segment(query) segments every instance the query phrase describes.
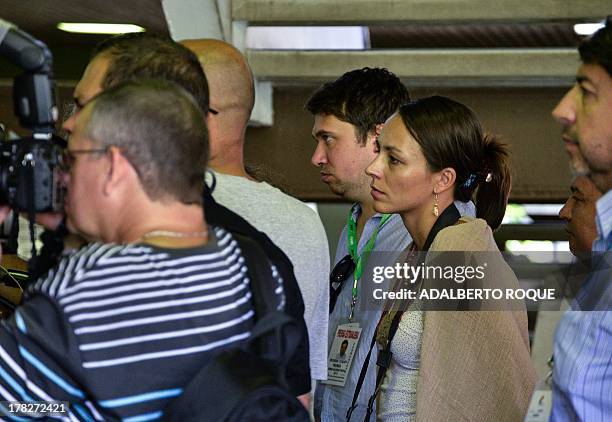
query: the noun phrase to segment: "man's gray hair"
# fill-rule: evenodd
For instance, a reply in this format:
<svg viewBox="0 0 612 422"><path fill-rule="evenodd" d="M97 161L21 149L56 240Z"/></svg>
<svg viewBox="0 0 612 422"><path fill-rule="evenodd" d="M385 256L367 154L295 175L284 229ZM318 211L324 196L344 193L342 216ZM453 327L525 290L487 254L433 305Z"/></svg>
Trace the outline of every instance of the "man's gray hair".
<svg viewBox="0 0 612 422"><path fill-rule="evenodd" d="M209 154L208 134L203 113L192 96L179 86L169 81L150 79L142 79L124 82L106 90L94 98L86 107L91 107L91 113L83 133L102 148L116 146L133 166L140 179L144 190L151 199L156 200L170 196L185 204L201 204L205 169Z"/></svg>

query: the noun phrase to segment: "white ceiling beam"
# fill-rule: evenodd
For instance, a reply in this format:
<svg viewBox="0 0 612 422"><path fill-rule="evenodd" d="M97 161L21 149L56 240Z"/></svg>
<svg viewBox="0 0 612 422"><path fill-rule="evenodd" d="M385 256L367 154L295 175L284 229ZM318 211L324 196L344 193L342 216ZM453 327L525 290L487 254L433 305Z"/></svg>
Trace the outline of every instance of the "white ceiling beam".
<svg viewBox="0 0 612 422"><path fill-rule="evenodd" d="M279 24L292 24L296 25L315 24L345 24L356 25L406 22L435 24L466 22L553 21L579 21L605 18L610 12L610 0L462 0L268 0L232 0L232 20L245 20L252 24L264 25Z"/></svg>
<svg viewBox="0 0 612 422"><path fill-rule="evenodd" d="M189 39L207 38L220 39L225 39L225 35L223 29L222 17L216 0L162 0L162 6L166 19L171 37L177 41Z"/></svg>
<svg viewBox="0 0 612 422"><path fill-rule="evenodd" d="M176 41L207 38L224 40L244 52L245 48L246 26L244 22L232 22L230 0L162 0L162 5L171 37ZM256 78L255 83L255 91L256 95L254 108L249 123L254 126L271 126L273 122L272 84L268 82L259 82Z"/></svg>
<svg viewBox="0 0 612 422"><path fill-rule="evenodd" d="M564 86L572 83L579 61L577 50L564 48L560 49L453 49L427 50L380 50L358 51L285 51L249 50L247 55L253 71L260 79L281 83L318 82L331 80L350 70L365 67L386 67L404 80L411 81L413 85L434 86Z"/></svg>

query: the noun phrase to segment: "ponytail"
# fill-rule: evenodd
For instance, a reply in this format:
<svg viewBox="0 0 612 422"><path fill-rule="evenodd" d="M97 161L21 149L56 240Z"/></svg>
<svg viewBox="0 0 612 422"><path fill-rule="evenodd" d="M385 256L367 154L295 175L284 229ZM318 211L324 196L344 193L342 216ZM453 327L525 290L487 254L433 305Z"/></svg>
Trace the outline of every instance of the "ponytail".
<svg viewBox="0 0 612 422"><path fill-rule="evenodd" d="M484 167L480 178L480 182L476 192L475 200L476 206L476 217L484 219L491 228L495 230L500 226L504 216L511 187L511 176L509 152L509 146L496 137L491 135L485 135L484 142Z"/></svg>
<svg viewBox="0 0 612 422"><path fill-rule="evenodd" d="M472 199L476 202L476 216L485 220L492 229L498 228L503 219L511 186L511 176L508 146L495 136L483 135L482 127L474 112L466 106L448 98L440 96L431 96L400 105L399 113L406 128L419 145L430 170L435 173L446 167L452 167L456 173L456 182L453 194L455 200L466 202Z"/></svg>

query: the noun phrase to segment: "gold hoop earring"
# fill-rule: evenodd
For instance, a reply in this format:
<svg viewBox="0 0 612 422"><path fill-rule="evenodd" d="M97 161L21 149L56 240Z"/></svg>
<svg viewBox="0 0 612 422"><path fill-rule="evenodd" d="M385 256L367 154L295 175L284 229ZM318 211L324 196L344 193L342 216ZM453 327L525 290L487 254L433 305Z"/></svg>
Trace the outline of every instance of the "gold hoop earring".
<svg viewBox="0 0 612 422"><path fill-rule="evenodd" d="M439 216L438 201L438 195L439 194L435 193L434 204L433 208L433 212L434 216L438 217Z"/></svg>

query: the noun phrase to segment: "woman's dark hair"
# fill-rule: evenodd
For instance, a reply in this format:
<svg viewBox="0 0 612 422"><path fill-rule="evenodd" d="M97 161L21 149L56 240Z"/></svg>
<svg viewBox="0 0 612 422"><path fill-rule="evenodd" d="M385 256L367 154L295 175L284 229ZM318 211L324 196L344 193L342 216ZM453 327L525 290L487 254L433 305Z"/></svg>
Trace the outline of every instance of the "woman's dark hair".
<svg viewBox="0 0 612 422"><path fill-rule="evenodd" d="M487 221L488 225L494 229L500 225L504 215L511 186L511 177L508 146L496 137L484 134L481 126L474 112L466 106L448 98L440 96L432 96L404 104L399 109L399 113L406 128L419 144L431 171L436 172L448 167L455 169L457 177L454 193L454 199L464 202L470 201L475 192L476 216Z"/></svg>

